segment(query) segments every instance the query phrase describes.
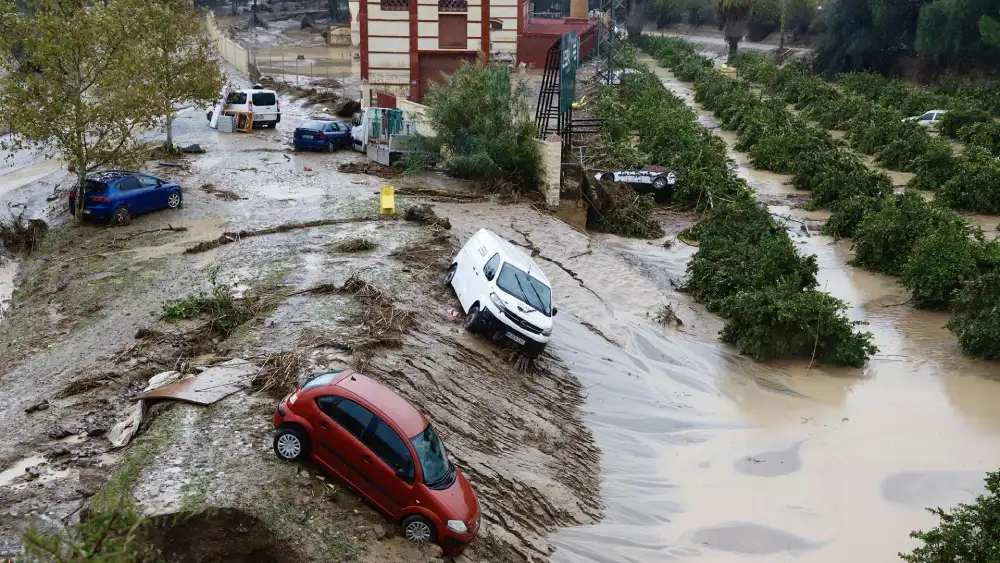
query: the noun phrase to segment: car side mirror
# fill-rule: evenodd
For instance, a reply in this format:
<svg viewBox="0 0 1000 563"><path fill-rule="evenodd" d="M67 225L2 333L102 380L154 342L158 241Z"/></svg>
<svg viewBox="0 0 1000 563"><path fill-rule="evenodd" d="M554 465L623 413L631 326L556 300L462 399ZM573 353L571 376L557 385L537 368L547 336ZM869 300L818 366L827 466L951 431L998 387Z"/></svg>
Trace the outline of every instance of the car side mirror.
<svg viewBox="0 0 1000 563"><path fill-rule="evenodd" d="M556 307L553 307L552 310L552 316L555 316L557 314L558 310Z"/></svg>

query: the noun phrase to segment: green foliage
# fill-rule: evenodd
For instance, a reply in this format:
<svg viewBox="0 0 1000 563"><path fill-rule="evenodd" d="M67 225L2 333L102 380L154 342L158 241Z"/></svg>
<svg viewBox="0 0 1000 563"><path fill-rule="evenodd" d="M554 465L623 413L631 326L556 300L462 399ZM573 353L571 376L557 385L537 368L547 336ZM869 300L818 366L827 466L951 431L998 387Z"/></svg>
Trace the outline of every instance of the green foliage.
<svg viewBox="0 0 1000 563"><path fill-rule="evenodd" d="M1000 517L1000 472L989 472L985 477L986 492L978 496L972 504L960 504L954 508L946 510L939 508L927 509L941 520L939 525L928 531L912 531L910 537L921 541L922 545L907 554L899 553L902 560L908 563L937 563L952 562L975 563L996 563L1000 558L1000 527L996 524ZM995 338L993 343L1000 343L1000 339Z"/></svg>
<svg viewBox="0 0 1000 563"><path fill-rule="evenodd" d="M154 548L145 542L149 521L140 517L134 505L129 502L114 507L95 511L60 534L45 534L33 529L24 536L24 552L19 561L29 563L150 563L162 560Z"/></svg>
<svg viewBox="0 0 1000 563"><path fill-rule="evenodd" d="M969 146L963 154L956 158L957 164L955 174L942 185L938 191L938 196L941 201L954 208L993 214L1000 213L1000 159L994 156L986 149L979 146Z"/></svg>
<svg viewBox="0 0 1000 563"><path fill-rule="evenodd" d="M981 38L984 43L994 47L1000 47L1000 21L996 18L984 14L980 19L978 23Z"/></svg>
<svg viewBox="0 0 1000 563"><path fill-rule="evenodd" d="M844 313L848 305L828 294L812 289L805 291L787 291L781 287L770 287L762 290L740 292L721 302L720 311L727 321L720 335L722 341L733 344L743 353L759 361L781 358L813 358L822 363L860 367L877 351L871 332L861 332L855 329L866 323L849 320Z"/></svg>
<svg viewBox="0 0 1000 563"><path fill-rule="evenodd" d="M866 214L878 211L887 199L883 197L875 197L864 195L852 195L834 202L830 205L831 215L827 222L822 226L822 232L837 239L853 237L858 226L864 218Z"/></svg>
<svg viewBox="0 0 1000 563"><path fill-rule="evenodd" d="M959 130L957 135L958 139L967 145L982 147L987 150L995 156L1000 156L1000 123L989 120L972 123L963 127Z"/></svg>
<svg viewBox="0 0 1000 563"><path fill-rule="evenodd" d="M902 268L901 279L904 286L912 292L912 299L917 307L925 309L943 309L949 305L954 294L979 273L978 265L982 242L973 238L974 232L964 221L948 221L918 239L909 258Z"/></svg>
<svg viewBox="0 0 1000 563"><path fill-rule="evenodd" d="M688 265L688 280L686 288L697 300L705 302L710 310L719 312L722 300L738 293L780 286L794 292L815 287L817 267L815 256L803 257L798 255L784 228L773 219L763 204L752 200L736 204L717 205L698 225L699 249Z"/></svg>
<svg viewBox="0 0 1000 563"><path fill-rule="evenodd" d="M898 57L906 53L913 45L920 4L906 0L882 0L876 3L865 0L830 0L823 9L823 20L825 32L815 41L814 67L817 72L829 76L839 72L865 70L888 72Z"/></svg>
<svg viewBox="0 0 1000 563"><path fill-rule="evenodd" d="M442 163L457 176L494 184L505 184L520 189L534 189L538 181L539 152L535 139L536 130L525 102L525 85L521 82L512 90L507 66L497 64L488 64L480 61L473 64L465 63L443 83L433 85L427 97L428 118L436 133L442 150Z"/></svg>
<svg viewBox="0 0 1000 563"><path fill-rule="evenodd" d="M957 336L963 350L968 354L982 357L989 360L1000 360L1000 269L994 267L991 271L969 282L956 294L952 303L953 316L948 323L949 330ZM995 536L998 529L995 523L996 515L995 510L990 516L992 523L989 528L984 528L973 537L982 537L981 534L991 533ZM935 541L928 542L932 549L943 549L936 544L948 544L938 536L928 536ZM963 535L953 540L953 545L960 545L962 541L967 541L968 535ZM996 503L996 485L995 481L990 486L993 497L990 502ZM967 561L995 561L995 559L983 559L971 557ZM994 542L985 545L999 546L994 537ZM910 561L922 561L930 559L913 559ZM953 526L945 529L954 530ZM959 523L965 519L960 517ZM966 533L974 533L974 529Z"/></svg>
<svg viewBox="0 0 1000 563"><path fill-rule="evenodd" d="M933 139L924 152L915 158L913 164L913 169L917 174L907 183L907 188L931 191L935 191L954 176L957 170L957 159L953 154L950 145L942 139Z"/></svg>
<svg viewBox="0 0 1000 563"><path fill-rule="evenodd" d="M663 236L664 232L654 213L656 205L651 195L643 195L630 190L628 195L622 200L615 203L611 208L596 216L592 226L595 230L632 238L657 238Z"/></svg>
<svg viewBox="0 0 1000 563"><path fill-rule="evenodd" d="M891 193L893 187L890 178L883 173L871 170L854 154L838 148L834 150L818 151L804 155L799 161L793 182L797 189L810 190L809 209L821 209L829 207L834 203L858 195L879 198Z"/></svg>
<svg viewBox="0 0 1000 563"><path fill-rule="evenodd" d="M163 303L162 308L163 317L168 320L190 319L201 316L209 318L211 330L218 331L227 336L252 319L262 312L270 308L273 304L262 297L248 293L241 300L234 299L231 289L217 282L213 273L211 293L201 292L176 300L169 300Z"/></svg>
<svg viewBox="0 0 1000 563"><path fill-rule="evenodd" d="M939 129L942 135L952 138L959 138L959 131L964 128L972 124L982 122L990 122L992 118L989 113L983 110L972 109L949 110L941 119Z"/></svg>
<svg viewBox="0 0 1000 563"><path fill-rule="evenodd" d="M919 57L929 62L937 64L957 64L974 61L988 61L999 53L995 46L984 40L980 33L984 16L996 16L997 3L992 0L935 0L921 8L915 46ZM990 18L986 18L987 39L992 28Z"/></svg>
<svg viewBox="0 0 1000 563"><path fill-rule="evenodd" d="M909 192L890 198L877 211L866 213L854 233L855 258L854 264L873 271L886 273L897 276L901 274L918 240L928 233L949 223L963 224L964 220L956 214L932 205L916 193Z"/></svg>

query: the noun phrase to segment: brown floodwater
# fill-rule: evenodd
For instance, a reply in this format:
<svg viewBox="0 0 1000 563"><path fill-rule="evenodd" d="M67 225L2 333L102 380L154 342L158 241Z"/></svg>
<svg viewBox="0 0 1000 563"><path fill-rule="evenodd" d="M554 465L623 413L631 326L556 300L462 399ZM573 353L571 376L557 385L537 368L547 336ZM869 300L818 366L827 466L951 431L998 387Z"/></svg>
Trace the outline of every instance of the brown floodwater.
<svg viewBox="0 0 1000 563"><path fill-rule="evenodd" d="M708 561L773 561L790 557L809 562L898 561L896 554L916 546L907 533L936 524L925 508L970 500L981 490L984 473L1000 465L1000 385L998 364L966 358L945 326L947 314L916 311L907 305L908 295L894 279L850 267L851 243L795 231L792 236L803 252L818 256L820 286L848 303L850 318L867 322L881 351L861 370L808 365L807 360L756 364L716 339L722 321L672 287L695 249L679 243L669 247L604 235L590 238L545 215L468 204L448 211L458 235L484 225L519 243L525 234L542 252L537 259L552 281L559 313L550 350L555 359L566 364L586 388L585 418L601 449L603 521L556 533L554 561L657 562L669 559ZM685 324L677 328L657 325L650 317L662 303L670 303ZM762 179L761 189L783 190L781 182L768 184Z"/></svg>

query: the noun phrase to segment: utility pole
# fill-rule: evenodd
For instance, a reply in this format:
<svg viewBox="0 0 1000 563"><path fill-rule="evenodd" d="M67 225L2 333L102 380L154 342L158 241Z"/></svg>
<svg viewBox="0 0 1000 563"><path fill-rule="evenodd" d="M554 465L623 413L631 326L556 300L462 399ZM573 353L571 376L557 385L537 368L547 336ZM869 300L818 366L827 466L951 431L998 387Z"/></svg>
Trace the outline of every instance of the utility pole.
<svg viewBox="0 0 1000 563"><path fill-rule="evenodd" d="M787 4L787 0L782 0L781 14L780 19L779 51L779 53L782 53L784 49L785 29L785 25Z"/></svg>

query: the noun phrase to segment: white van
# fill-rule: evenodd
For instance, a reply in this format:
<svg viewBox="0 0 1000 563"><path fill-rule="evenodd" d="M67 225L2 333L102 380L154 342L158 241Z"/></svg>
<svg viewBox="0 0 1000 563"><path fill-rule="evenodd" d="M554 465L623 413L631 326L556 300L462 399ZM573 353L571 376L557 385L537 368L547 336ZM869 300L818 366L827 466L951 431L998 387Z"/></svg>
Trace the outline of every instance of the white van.
<svg viewBox="0 0 1000 563"><path fill-rule="evenodd" d="M466 315L464 327L471 332L481 332L497 340L505 339L518 345L526 357L535 357L541 354L550 339L553 319L557 311L552 302L551 285L537 264L521 250L487 229L481 229L472 236L455 257L444 281L454 288Z"/></svg>
<svg viewBox="0 0 1000 563"><path fill-rule="evenodd" d="M274 90L265 89L258 84L252 88L242 89L233 89L224 94L225 102L216 106L216 110L210 110L205 117L212 123L213 113L223 104L223 112L231 111L252 112L254 127L269 127L274 128L281 120L280 103Z"/></svg>

